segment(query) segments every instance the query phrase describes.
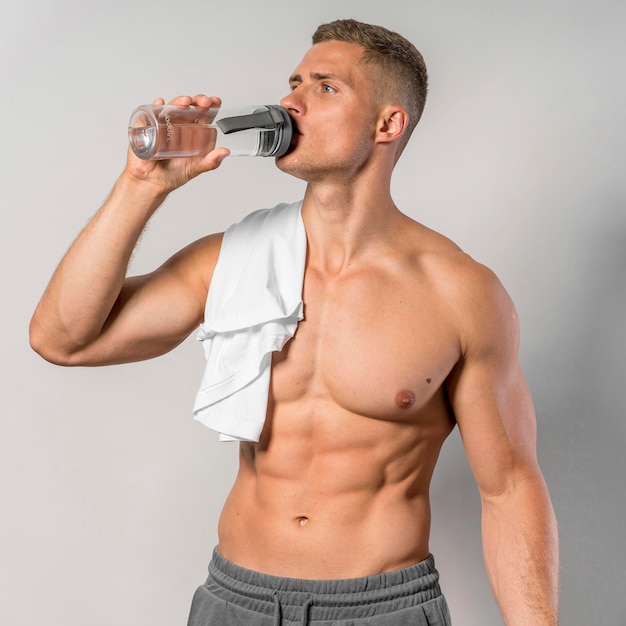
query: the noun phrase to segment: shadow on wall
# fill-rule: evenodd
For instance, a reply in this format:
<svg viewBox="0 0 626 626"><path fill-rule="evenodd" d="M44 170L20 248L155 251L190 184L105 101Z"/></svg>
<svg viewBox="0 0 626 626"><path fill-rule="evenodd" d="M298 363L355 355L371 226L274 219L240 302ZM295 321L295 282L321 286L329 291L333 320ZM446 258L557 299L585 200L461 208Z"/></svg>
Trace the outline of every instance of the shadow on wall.
<svg viewBox="0 0 626 626"><path fill-rule="evenodd" d="M558 518L561 549L561 623L579 626L590 624L623 625L626 612L626 542L623 535L626 524L626 368L623 361L626 350L626 221L620 192L611 198L596 200L587 217L572 211L570 227L560 234L569 241L546 241L538 244L537 254L542 255L545 272L553 272L536 290L544 300L535 307L543 310L547 325L535 330L537 347L524 366L537 410L539 433L539 458ZM463 619L466 626L501 624L501 617L489 589L482 562L480 535L480 501L457 430L444 445L431 490L433 513L432 546L454 619ZM571 257L550 260L552 249Z"/></svg>
<svg viewBox="0 0 626 626"><path fill-rule="evenodd" d="M624 576L626 545L623 535L626 518L626 429L624 392L626 377L623 359L626 352L626 224L623 215L624 204L612 199L599 208L592 224L587 225L571 265L571 273L563 279L573 286L575 297L561 300L560 325L545 352L547 361L530 376L540 420L539 453L559 522L562 561L561 602L562 621L566 624L622 624L626 610L626 584Z"/></svg>

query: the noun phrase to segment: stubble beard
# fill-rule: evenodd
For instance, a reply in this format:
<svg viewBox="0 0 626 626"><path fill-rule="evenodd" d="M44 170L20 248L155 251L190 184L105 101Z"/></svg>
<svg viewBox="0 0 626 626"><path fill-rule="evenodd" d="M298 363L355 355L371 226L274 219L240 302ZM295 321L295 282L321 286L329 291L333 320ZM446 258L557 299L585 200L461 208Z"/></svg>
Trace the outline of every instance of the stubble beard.
<svg viewBox="0 0 626 626"><path fill-rule="evenodd" d="M275 159L276 166L282 171L308 183L339 181L345 184L354 177L365 162L371 148L369 143L365 142L350 155L342 156L329 150L329 157L306 155L303 150L301 154L297 154L297 147L282 156Z"/></svg>
<svg viewBox="0 0 626 626"><path fill-rule="evenodd" d="M276 159L276 166L283 172L308 183L317 181L326 177L334 168L329 168L327 163L323 165L312 163L310 160L301 158L299 155L289 153Z"/></svg>

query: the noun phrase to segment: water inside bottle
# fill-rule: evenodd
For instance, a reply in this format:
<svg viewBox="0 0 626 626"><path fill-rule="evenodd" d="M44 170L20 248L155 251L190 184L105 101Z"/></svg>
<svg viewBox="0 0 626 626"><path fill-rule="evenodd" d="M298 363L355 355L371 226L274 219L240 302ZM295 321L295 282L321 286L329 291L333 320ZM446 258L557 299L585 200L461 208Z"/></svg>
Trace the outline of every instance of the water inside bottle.
<svg viewBox="0 0 626 626"><path fill-rule="evenodd" d="M183 124L170 126L140 126L129 129L129 139L134 152L138 157L146 159L161 159L193 156L210 152L215 146L217 131L209 126Z"/></svg>
<svg viewBox="0 0 626 626"><path fill-rule="evenodd" d="M270 156L276 152L280 141L279 132L275 129L252 129L244 130L228 135L222 135L213 126L193 124L171 125L167 126L142 126L129 129L129 138L132 149L139 158L148 159L162 159L192 156L209 153L215 146L228 148L233 156Z"/></svg>

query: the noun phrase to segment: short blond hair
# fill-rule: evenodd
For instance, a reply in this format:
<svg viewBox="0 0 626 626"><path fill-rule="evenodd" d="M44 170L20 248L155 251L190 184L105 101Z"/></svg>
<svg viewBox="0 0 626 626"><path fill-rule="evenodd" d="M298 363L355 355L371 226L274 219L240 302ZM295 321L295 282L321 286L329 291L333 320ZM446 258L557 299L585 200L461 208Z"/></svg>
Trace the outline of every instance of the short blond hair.
<svg viewBox="0 0 626 626"><path fill-rule="evenodd" d="M421 116L425 105L428 89L428 77L426 65L422 55L412 43L399 34L383 27L364 23L351 19L343 19L320 25L312 36L313 44L329 41L337 41L358 45L364 49L363 61L380 67L382 86L376 91L379 104L387 102L401 105L409 112L409 124L398 148L397 157L402 152Z"/></svg>

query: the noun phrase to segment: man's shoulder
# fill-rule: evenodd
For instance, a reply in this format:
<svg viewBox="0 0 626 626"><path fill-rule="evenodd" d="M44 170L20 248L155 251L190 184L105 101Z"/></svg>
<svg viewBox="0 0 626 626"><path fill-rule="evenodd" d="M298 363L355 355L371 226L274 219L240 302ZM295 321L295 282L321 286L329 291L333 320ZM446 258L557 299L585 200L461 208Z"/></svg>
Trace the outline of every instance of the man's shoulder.
<svg viewBox="0 0 626 626"><path fill-rule="evenodd" d="M422 224L412 220L412 227L408 229L411 252L423 270L436 281L442 281L456 288L460 285L474 284L478 287L486 287L493 281L499 282L493 271L483 264L477 261L467 253L456 243L446 236Z"/></svg>
<svg viewBox="0 0 626 626"><path fill-rule="evenodd" d="M475 323L481 326L490 319L494 320L500 316L514 314L514 307L509 295L494 271L468 254L458 245L446 236L418 223L414 231L412 245L419 270L420 279L428 282L433 290L463 325Z"/></svg>
<svg viewBox="0 0 626 626"><path fill-rule="evenodd" d="M212 276L219 257L224 232L217 232L203 237L192 242L180 250L167 260L157 271L162 274L168 272L179 281L195 284L205 295L211 280Z"/></svg>

